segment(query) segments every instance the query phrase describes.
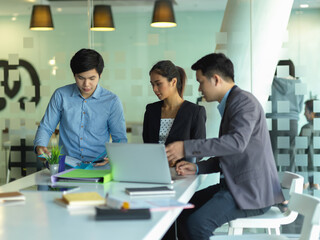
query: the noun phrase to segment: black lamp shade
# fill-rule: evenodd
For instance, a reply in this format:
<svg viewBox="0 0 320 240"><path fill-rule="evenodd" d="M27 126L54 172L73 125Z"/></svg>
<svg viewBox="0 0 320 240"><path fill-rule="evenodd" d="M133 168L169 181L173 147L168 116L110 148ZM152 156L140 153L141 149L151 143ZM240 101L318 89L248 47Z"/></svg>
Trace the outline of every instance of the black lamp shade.
<svg viewBox="0 0 320 240"><path fill-rule="evenodd" d="M94 7L93 20L92 18L91 29L93 31L114 31L115 29L112 13L111 6L109 5L95 5Z"/></svg>
<svg viewBox="0 0 320 240"><path fill-rule="evenodd" d="M177 25L175 21L175 19L172 2L171 0L157 0L155 3L154 8L152 21L151 26L154 27L166 28L170 27L174 27Z"/></svg>
<svg viewBox="0 0 320 240"><path fill-rule="evenodd" d="M49 5L34 5L32 11L31 19L30 24L30 30L46 31L54 29L52 17L50 7Z"/></svg>

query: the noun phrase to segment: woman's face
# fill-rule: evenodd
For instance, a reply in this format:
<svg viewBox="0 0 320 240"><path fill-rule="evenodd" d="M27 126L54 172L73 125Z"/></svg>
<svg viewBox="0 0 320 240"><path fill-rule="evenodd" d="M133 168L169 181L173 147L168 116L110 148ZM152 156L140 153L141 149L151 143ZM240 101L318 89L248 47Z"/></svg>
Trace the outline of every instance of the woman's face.
<svg viewBox="0 0 320 240"><path fill-rule="evenodd" d="M154 72L153 71L150 75L150 82L152 86L153 90L157 97L161 100L163 100L167 98L173 94L176 89L175 84L176 81L174 77L170 83L167 78L161 75Z"/></svg>

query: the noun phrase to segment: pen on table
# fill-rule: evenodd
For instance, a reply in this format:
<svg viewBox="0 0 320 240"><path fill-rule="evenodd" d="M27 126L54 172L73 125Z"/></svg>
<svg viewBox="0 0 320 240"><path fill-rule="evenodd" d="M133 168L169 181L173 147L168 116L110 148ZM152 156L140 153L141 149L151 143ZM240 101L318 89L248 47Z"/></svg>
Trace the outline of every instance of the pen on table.
<svg viewBox="0 0 320 240"><path fill-rule="evenodd" d="M130 206L129 202L120 200L113 197L110 197L108 193L107 192L106 199L106 205L111 208L118 209L129 209L130 207Z"/></svg>

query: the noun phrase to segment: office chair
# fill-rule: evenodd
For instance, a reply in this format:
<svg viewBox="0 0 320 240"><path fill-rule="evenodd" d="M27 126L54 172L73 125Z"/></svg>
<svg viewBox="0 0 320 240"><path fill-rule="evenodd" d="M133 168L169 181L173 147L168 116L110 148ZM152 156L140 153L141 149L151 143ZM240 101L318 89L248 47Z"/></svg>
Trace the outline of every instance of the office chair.
<svg viewBox="0 0 320 240"><path fill-rule="evenodd" d="M306 194L292 193L289 204L289 208L299 213L304 216L302 228L299 240L319 240L320 218L320 199ZM232 236L228 235L218 236L214 236L210 237L210 240L288 240L293 238L288 238L283 235L251 234L247 234L245 235L236 235Z"/></svg>
<svg viewBox="0 0 320 240"><path fill-rule="evenodd" d="M298 215L298 213L294 211L291 211L289 207L285 212L281 212L279 208L275 206L272 206L269 211L261 215L244 218L240 218L233 220L229 222L229 226L228 235L241 235L244 228L260 228L267 229L269 235L271 233L271 229L274 229L276 234L280 236L280 226L294 222ZM294 173L285 171L283 174L281 183L281 187L290 189L289 193L290 197L293 193L303 193L303 187L304 179L301 175ZM289 202L292 200L289 197Z"/></svg>

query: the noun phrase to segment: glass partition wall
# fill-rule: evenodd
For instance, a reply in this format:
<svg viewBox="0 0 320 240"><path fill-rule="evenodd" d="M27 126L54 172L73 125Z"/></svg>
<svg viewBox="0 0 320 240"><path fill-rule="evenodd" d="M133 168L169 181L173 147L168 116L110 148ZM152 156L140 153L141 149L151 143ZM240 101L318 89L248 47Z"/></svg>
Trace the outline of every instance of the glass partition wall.
<svg viewBox="0 0 320 240"><path fill-rule="evenodd" d="M177 65L185 68L188 78L184 96L187 101L196 102L199 96L195 74L189 67L199 58L211 52L224 52L235 64L235 83L243 89L250 91L259 99L265 110L277 166L280 173L286 170L301 173L305 178L305 192L319 197L320 174L318 170L320 163L320 108L318 80L320 76L319 63L320 13L320 9L310 4L309 8L301 8L299 4L290 0L258 1L247 0L235 1L175 1L174 8L177 26L172 28L154 28L150 26L154 1L105 1L98 4L110 4L112 9L115 31L103 32L90 31L92 11L96 1L88 3L84 1L43 1L51 6L54 27L54 31L30 31L29 27L32 5L39 3L16 0L16 5L27 6L28 12L18 13L19 8L3 8L0 17L1 44L0 49L0 97L1 159L8 159L7 150L3 144L10 142L11 146L21 146L21 139L25 139L25 145L31 147L36 130L52 94L57 88L75 82L69 66L70 59L78 49L91 47L101 53L105 61L105 67L99 84L120 96L123 105L128 132L128 142L142 142L141 134L143 117L146 105L157 100L150 85L148 71L158 60L170 59ZM202 102L206 106L208 118L207 127L209 137L217 136L220 120L216 105ZM12 163L21 161L21 150L12 150L10 154ZM11 177L16 178L21 176L21 167L11 167ZM29 149L26 153L26 161L35 161L35 154ZM1 176L5 176L6 169L4 161L0 161ZM312 100L312 108L305 108L306 100ZM27 174L37 169L26 167ZM2 183L6 180L0 177Z"/></svg>

